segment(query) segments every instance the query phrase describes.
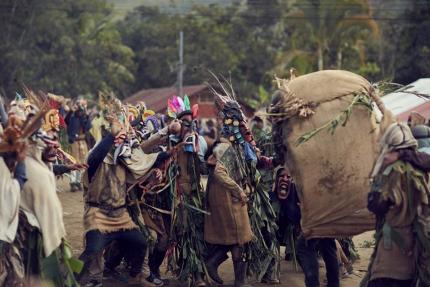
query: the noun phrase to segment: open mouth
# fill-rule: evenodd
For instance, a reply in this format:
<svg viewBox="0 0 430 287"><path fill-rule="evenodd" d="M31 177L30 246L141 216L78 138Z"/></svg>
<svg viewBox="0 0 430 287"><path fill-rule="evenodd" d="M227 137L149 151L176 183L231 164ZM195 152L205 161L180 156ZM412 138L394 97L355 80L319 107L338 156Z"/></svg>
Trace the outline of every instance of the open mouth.
<svg viewBox="0 0 430 287"><path fill-rule="evenodd" d="M277 194L278 194L278 198L281 199L286 199L288 195L288 183L284 182L282 182L281 184L280 182L279 188Z"/></svg>

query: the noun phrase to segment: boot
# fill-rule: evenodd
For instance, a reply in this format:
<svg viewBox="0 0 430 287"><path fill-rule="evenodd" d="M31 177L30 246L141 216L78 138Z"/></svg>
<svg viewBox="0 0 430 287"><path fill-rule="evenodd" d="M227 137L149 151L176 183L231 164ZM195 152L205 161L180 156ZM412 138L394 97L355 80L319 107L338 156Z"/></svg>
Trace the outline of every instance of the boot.
<svg viewBox="0 0 430 287"><path fill-rule="evenodd" d="M261 283L263 283L271 285L280 284L279 275L279 263L276 259L272 259L271 263L269 265L265 275L263 277L261 281Z"/></svg>
<svg viewBox="0 0 430 287"><path fill-rule="evenodd" d="M235 280L234 283L234 287L252 287L251 285L246 283L246 277L247 267L248 263L241 260L236 260L238 261L233 261L234 269Z"/></svg>
<svg viewBox="0 0 430 287"><path fill-rule="evenodd" d="M228 257L225 251L226 250L217 250L205 263L209 277L215 282L220 285L222 285L223 281L220 277L218 273L218 268L224 261L228 259Z"/></svg>
<svg viewBox="0 0 430 287"><path fill-rule="evenodd" d="M193 286L196 287L205 287L206 285L206 284L201 275L200 272L196 272L193 277L194 281L194 282Z"/></svg>

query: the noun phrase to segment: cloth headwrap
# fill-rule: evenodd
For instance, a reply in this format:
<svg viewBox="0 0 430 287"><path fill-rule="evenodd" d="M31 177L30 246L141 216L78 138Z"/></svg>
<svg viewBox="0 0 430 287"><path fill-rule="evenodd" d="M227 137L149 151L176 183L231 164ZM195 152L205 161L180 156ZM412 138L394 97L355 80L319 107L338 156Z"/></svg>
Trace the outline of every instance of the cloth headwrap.
<svg viewBox="0 0 430 287"><path fill-rule="evenodd" d="M410 129L406 124L400 123L393 123L387 128L382 137L380 141L380 153L377 159L372 172L371 177L375 177L380 171L385 155L390 152L411 147L416 148L417 146L417 142L415 138L414 138Z"/></svg>
<svg viewBox="0 0 430 287"><path fill-rule="evenodd" d="M213 151L213 153L215 157L217 160L221 160L223 156L227 150L231 145L227 143L223 142L217 145Z"/></svg>

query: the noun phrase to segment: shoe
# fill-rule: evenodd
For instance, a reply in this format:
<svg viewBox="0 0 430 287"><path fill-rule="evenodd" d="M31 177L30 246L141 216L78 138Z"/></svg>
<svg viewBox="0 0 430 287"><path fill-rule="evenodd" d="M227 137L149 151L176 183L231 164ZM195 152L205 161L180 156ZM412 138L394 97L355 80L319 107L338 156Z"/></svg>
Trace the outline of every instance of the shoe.
<svg viewBox="0 0 430 287"><path fill-rule="evenodd" d="M95 280L91 280L89 281L83 285L81 286L84 287L102 287L103 285L101 281Z"/></svg>
<svg viewBox="0 0 430 287"><path fill-rule="evenodd" d="M156 287L156 285L155 284L148 281L142 272L135 276L136 277L129 276L127 284L130 285L138 285L146 287Z"/></svg>
<svg viewBox="0 0 430 287"><path fill-rule="evenodd" d="M216 283L220 285L223 285L223 281L220 277L218 273L218 268L224 261L228 259L228 257L225 251L223 250L217 250L205 263L208 274L211 279Z"/></svg>
<svg viewBox="0 0 430 287"><path fill-rule="evenodd" d="M279 275L279 270L280 266L278 261L274 258L270 263L268 267L266 272L261 280L261 283L272 285L280 284Z"/></svg>
<svg viewBox="0 0 430 287"><path fill-rule="evenodd" d="M128 278L119 272L118 271L106 268L105 268L103 272L103 279L108 280L114 280L119 281L126 284L128 283Z"/></svg>
<svg viewBox="0 0 430 287"><path fill-rule="evenodd" d="M349 263L345 264L345 268L348 273L349 274L353 274L353 266L351 262L347 262Z"/></svg>
<svg viewBox="0 0 430 287"><path fill-rule="evenodd" d="M150 274L147 278L146 280L149 282L153 283L154 284L158 287L160 287L164 285L164 281L158 276L156 274L150 273Z"/></svg>
<svg viewBox="0 0 430 287"><path fill-rule="evenodd" d="M247 283L246 282L246 277L247 267L248 263L240 260L237 260L233 261L235 279L234 283L234 287L251 287L253 286Z"/></svg>
<svg viewBox="0 0 430 287"><path fill-rule="evenodd" d="M205 282L202 278L200 273L196 273L195 275L194 273L194 282L193 286L196 287L206 287L206 283Z"/></svg>
<svg viewBox="0 0 430 287"><path fill-rule="evenodd" d="M264 276L261 281L261 283L267 284L270 285L275 285L280 284L280 280L279 279L271 278L268 276Z"/></svg>

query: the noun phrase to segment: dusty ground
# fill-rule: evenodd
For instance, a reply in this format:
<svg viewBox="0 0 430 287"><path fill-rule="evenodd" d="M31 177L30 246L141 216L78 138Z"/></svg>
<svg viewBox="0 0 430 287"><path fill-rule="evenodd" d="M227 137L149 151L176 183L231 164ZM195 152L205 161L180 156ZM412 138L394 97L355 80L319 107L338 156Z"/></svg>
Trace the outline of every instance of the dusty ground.
<svg viewBox="0 0 430 287"><path fill-rule="evenodd" d="M68 191L67 177L59 181L59 188L63 191L58 194L63 204L64 218L68 235L67 237L72 246L75 254L79 255L82 250L83 244L83 229L82 224L83 202L82 192L77 192L73 193ZM354 272L355 274L341 280L341 286L348 287L358 286L360 281L366 270L372 250L372 248L367 246L372 239L372 232L368 232L355 237L354 241L358 249L361 258L354 264ZM290 262L282 261L281 266L281 286L296 287L304 287L303 275L300 271L296 271ZM224 280L227 285L232 284L234 277L232 271L232 262L229 260L220 266L220 275ZM324 282L325 270L321 262L321 282ZM125 285L109 282L106 286L123 286ZM172 278L169 285L180 286ZM266 286L263 284L258 284L254 282L253 286Z"/></svg>

